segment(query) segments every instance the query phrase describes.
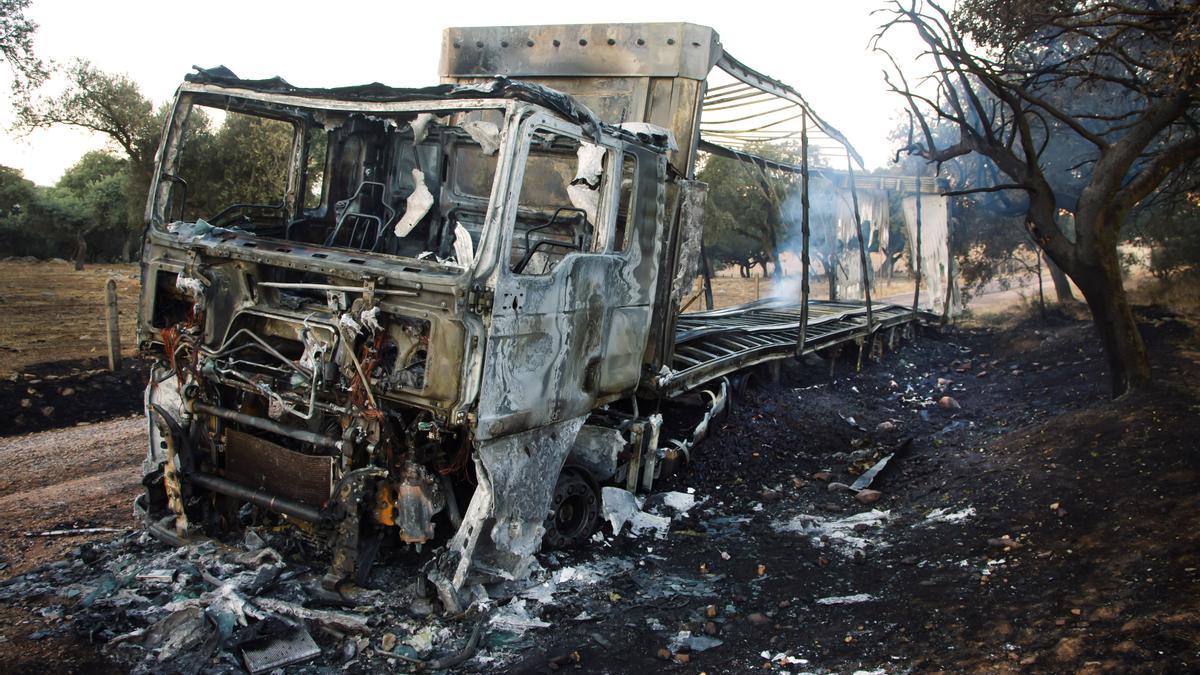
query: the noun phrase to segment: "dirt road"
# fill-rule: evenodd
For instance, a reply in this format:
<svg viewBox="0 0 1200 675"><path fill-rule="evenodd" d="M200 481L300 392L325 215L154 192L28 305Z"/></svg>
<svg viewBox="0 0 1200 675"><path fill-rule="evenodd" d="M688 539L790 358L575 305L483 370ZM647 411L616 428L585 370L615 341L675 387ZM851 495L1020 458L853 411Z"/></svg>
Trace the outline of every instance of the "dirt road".
<svg viewBox="0 0 1200 675"><path fill-rule="evenodd" d="M93 527L120 528L133 526L131 503L140 488L140 463L145 451L145 421L139 417L128 417L105 422L16 437L0 439L0 534L0 562L8 565L3 575L17 574L50 560L58 559L85 541L112 538L112 533L72 536L26 536L44 531Z"/></svg>

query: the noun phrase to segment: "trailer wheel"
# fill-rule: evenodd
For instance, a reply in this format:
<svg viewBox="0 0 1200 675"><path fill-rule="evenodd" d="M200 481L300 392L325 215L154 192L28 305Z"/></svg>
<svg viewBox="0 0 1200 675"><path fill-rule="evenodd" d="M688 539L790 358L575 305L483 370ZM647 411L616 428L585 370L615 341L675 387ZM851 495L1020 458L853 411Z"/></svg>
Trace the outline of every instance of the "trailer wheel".
<svg viewBox="0 0 1200 675"><path fill-rule="evenodd" d="M574 547L586 541L595 530L599 517L599 497L593 484L579 469L567 468L560 475L555 488L551 511L545 522L545 532L542 546L546 549L560 549Z"/></svg>

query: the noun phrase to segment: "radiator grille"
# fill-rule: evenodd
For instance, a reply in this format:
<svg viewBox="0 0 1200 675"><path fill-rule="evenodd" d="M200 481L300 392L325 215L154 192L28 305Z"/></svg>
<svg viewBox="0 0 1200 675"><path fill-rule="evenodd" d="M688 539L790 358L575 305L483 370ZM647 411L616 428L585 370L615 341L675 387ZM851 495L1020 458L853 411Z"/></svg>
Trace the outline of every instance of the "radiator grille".
<svg viewBox="0 0 1200 675"><path fill-rule="evenodd" d="M330 496L333 478L333 457L310 455L291 450L249 434L230 429L226 431L226 456L225 477L246 487L293 500L316 507L322 507Z"/></svg>

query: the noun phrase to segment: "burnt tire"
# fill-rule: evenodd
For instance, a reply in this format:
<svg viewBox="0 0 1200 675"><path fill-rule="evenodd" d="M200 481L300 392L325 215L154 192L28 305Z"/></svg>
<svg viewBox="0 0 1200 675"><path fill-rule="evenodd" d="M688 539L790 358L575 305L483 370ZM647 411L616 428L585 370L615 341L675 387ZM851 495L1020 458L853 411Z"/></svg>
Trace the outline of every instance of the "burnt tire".
<svg viewBox="0 0 1200 675"><path fill-rule="evenodd" d="M587 541L595 530L598 524L600 503L597 491L592 482L580 470L568 468L561 473L555 488L550 512L544 524L543 549L562 549L575 547Z"/></svg>

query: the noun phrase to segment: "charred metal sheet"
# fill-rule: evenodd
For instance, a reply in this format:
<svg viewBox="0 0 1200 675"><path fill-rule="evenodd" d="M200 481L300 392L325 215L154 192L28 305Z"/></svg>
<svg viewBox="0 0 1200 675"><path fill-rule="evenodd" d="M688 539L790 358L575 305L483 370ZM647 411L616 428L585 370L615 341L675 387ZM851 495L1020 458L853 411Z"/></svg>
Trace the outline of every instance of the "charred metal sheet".
<svg viewBox="0 0 1200 675"><path fill-rule="evenodd" d="M544 535L544 524L553 495L556 479L586 418L581 416L537 429L479 443L475 460L476 474L479 484L463 517L463 524L450 542L433 576L443 602L449 607L461 607L461 591L472 585L521 578L527 574Z"/></svg>
<svg viewBox="0 0 1200 675"><path fill-rule="evenodd" d="M699 267L701 246L703 237L703 217L705 201L707 196L707 184L697 181L680 181L680 226L679 235L680 243L676 267L672 281L671 304L674 315L679 312L682 301L690 292Z"/></svg>

